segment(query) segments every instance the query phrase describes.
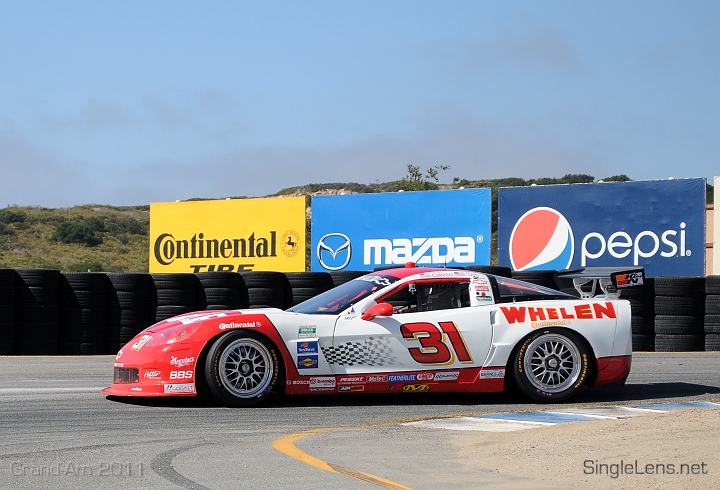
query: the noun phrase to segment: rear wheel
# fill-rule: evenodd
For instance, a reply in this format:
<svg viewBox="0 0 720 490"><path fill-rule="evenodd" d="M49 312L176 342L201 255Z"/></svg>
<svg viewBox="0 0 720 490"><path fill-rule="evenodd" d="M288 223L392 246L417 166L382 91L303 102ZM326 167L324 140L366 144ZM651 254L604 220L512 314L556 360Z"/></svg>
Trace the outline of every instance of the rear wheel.
<svg viewBox="0 0 720 490"><path fill-rule="evenodd" d="M243 331L232 331L219 338L210 349L205 364L205 374L209 389L214 396L224 403L231 406L250 406L259 404L269 397L282 378L282 367L277 349L263 337L253 332Z"/></svg>
<svg viewBox="0 0 720 490"><path fill-rule="evenodd" d="M544 402L557 402L565 400L574 395L585 383L588 372L588 354L583 342L569 332L544 331L532 334L522 341L515 357L514 372L518 387L525 395L534 400Z"/></svg>

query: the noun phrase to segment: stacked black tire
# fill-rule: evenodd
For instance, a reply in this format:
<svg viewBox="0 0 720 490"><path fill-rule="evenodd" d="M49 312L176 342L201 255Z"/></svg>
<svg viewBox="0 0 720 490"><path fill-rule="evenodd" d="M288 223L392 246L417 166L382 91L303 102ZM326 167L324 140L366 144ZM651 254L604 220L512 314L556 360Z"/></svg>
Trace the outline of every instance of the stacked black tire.
<svg viewBox="0 0 720 490"><path fill-rule="evenodd" d="M190 312L197 311L197 302L198 278L193 274L183 274L157 273L152 275L154 287L154 324L168 318Z"/></svg>
<svg viewBox="0 0 720 490"><path fill-rule="evenodd" d="M621 290L621 299L625 299L630 302L631 310L631 322L633 351L654 351L655 341L655 331L654 327L655 315L655 288L654 290L655 279L646 277L643 285L629 288Z"/></svg>
<svg viewBox="0 0 720 490"><path fill-rule="evenodd" d="M556 270L531 270L527 271L512 271L512 278L549 288L557 290L558 288L555 279Z"/></svg>
<svg viewBox="0 0 720 490"><path fill-rule="evenodd" d="M323 272L289 272L285 274L287 280L286 289L288 296L286 299L286 307L294 306L328 290L333 288L333 278L329 273Z"/></svg>
<svg viewBox="0 0 720 490"><path fill-rule="evenodd" d="M655 350L662 352L699 351L705 350L703 326L705 302L705 277L697 277L665 276L655 278L655 334Z"/></svg>
<svg viewBox="0 0 720 490"><path fill-rule="evenodd" d="M15 337L16 333L15 316L15 287L17 276L17 272L13 269L0 269L0 355L15 355Z"/></svg>
<svg viewBox="0 0 720 490"><path fill-rule="evenodd" d="M285 309L288 297L291 293L287 290L288 286L285 274L278 272L256 271L252 272L244 272L240 273L245 283L247 290L249 308L253 309L262 308L274 308Z"/></svg>
<svg viewBox="0 0 720 490"><path fill-rule="evenodd" d="M60 330L59 325L60 271L52 269L17 269L18 278L15 289L16 353L20 355L54 355L59 353Z"/></svg>
<svg viewBox="0 0 720 490"><path fill-rule="evenodd" d="M197 305L198 310L229 310L247 308L249 307L245 284L241 275L231 272L207 272L196 274L199 284L198 290Z"/></svg>
<svg viewBox="0 0 720 490"><path fill-rule="evenodd" d="M705 305L704 329L705 335L705 351L720 351L720 275L712 275L706 277L706 283L705 288L706 292Z"/></svg>
<svg viewBox="0 0 720 490"><path fill-rule="evenodd" d="M112 273L107 275L110 285L107 291L107 313L105 335L105 353L114 354L120 349L138 333L152 324L151 309L152 302L153 282L150 274L140 273Z"/></svg>
<svg viewBox="0 0 720 490"><path fill-rule="evenodd" d="M107 275L100 273L80 273L76 272L62 274L60 293L61 300L60 317L60 353L67 355L97 355L105 353L106 294L108 282Z"/></svg>

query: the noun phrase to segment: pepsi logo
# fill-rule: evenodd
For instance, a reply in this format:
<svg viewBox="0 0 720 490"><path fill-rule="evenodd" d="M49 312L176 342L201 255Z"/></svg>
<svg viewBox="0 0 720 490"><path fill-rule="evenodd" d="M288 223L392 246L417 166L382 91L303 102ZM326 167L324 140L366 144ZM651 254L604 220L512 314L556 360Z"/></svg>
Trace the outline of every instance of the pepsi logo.
<svg viewBox="0 0 720 490"><path fill-rule="evenodd" d="M548 207L536 207L523 214L514 226L510 239L509 250L510 259L513 269L519 271L527 270L554 269L558 270L569 268L573 258L574 250L574 239L572 229L566 218L556 210Z"/></svg>

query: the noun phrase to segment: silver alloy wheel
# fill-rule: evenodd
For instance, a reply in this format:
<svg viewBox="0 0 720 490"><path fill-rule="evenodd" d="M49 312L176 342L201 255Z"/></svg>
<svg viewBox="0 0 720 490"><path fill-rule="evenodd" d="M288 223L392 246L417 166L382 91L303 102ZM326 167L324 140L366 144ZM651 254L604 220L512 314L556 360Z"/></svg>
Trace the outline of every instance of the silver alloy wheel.
<svg viewBox="0 0 720 490"><path fill-rule="evenodd" d="M580 352L575 344L564 336L556 334L545 334L536 338L528 345L523 362L523 367L527 377L531 384L538 389L548 393L560 393L571 387L577 380L581 372L582 361Z"/></svg>
<svg viewBox="0 0 720 490"><path fill-rule="evenodd" d="M274 370L273 359L267 347L257 340L250 338L242 338L231 343L222 351L218 370L221 381L225 389L234 396L241 398L252 398L263 394L273 378Z"/></svg>

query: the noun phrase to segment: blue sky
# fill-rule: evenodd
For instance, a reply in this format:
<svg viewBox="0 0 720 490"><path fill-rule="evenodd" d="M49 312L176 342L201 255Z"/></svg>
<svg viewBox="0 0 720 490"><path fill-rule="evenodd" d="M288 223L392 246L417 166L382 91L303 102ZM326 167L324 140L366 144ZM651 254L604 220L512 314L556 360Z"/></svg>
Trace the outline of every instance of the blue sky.
<svg viewBox="0 0 720 490"><path fill-rule="evenodd" d="M612 2L405 1L279 2L41 2L0 1L0 204L63 206L92 203L126 205L200 197L263 196L289 186L326 182L382 182L402 178L408 164L452 166L439 177L447 183L454 178L547 177L586 172L598 178L624 173L637 180L720 175L720 2Z"/></svg>

